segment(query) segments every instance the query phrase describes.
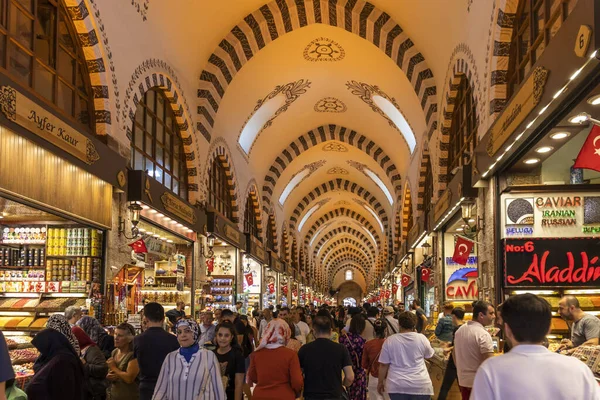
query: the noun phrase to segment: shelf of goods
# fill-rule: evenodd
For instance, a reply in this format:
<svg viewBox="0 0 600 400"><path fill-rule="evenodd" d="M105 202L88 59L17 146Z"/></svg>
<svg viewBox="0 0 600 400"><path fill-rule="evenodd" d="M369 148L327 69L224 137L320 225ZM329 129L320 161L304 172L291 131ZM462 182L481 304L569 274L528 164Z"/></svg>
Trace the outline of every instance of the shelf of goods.
<svg viewBox="0 0 600 400"><path fill-rule="evenodd" d="M16 379L16 385L22 389L33 375L33 364L39 355L39 353L31 343L32 338L29 336L6 336L5 340L9 351L9 355Z"/></svg>
<svg viewBox="0 0 600 400"><path fill-rule="evenodd" d="M176 289L162 288L156 288L145 286L141 291L143 300L145 300L141 303L153 302L157 302L163 305L163 307L175 306L178 301L182 301L186 302L186 304L190 302L190 295L191 293L189 288L184 288L184 291L177 291Z"/></svg>
<svg viewBox="0 0 600 400"><path fill-rule="evenodd" d="M234 277L233 275L212 275L212 279L210 287L210 292L207 296L206 306L213 308L227 308L233 305L233 301L234 291L233 287Z"/></svg>
<svg viewBox="0 0 600 400"><path fill-rule="evenodd" d="M45 328L49 315L58 312L63 312L69 306L86 307L86 298L64 297L50 297L49 299L47 294L39 294L39 297L0 297L0 329L5 333L13 331L26 332L33 332L41 330Z"/></svg>

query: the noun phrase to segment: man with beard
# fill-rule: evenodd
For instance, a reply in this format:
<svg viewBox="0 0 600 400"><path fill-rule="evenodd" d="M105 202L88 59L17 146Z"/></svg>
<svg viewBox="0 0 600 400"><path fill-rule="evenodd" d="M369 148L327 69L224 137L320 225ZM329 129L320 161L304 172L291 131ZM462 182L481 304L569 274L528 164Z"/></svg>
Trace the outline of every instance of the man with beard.
<svg viewBox="0 0 600 400"><path fill-rule="evenodd" d="M560 300L558 310L560 316L571 324L571 339L562 339L560 350L566 349L572 352L574 348L584 345L598 345L600 334L600 320L595 316L586 313L581 310L580 304L577 298L571 295L567 295Z"/></svg>

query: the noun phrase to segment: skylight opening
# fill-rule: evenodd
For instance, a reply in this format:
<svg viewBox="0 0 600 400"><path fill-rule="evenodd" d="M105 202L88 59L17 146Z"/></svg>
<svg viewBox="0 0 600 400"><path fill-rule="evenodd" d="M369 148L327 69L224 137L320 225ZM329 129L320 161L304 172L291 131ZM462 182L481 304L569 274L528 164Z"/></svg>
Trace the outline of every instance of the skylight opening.
<svg viewBox="0 0 600 400"><path fill-rule="evenodd" d="M383 97L375 94L372 98L374 103L376 104L397 127L404 137L409 147L411 155L413 153L416 146L416 139L414 134L408 123L402 114L390 101Z"/></svg>
<svg viewBox="0 0 600 400"><path fill-rule="evenodd" d="M301 232L303 226L310 216L320 208L320 204L317 204L311 208L305 215L302 219L298 227L298 232Z"/></svg>
<svg viewBox="0 0 600 400"><path fill-rule="evenodd" d="M330 238L326 240L321 247L317 253L317 257L318 259L320 255L323 250L324 249L325 249L327 243L333 239L334 238Z"/></svg>
<svg viewBox="0 0 600 400"><path fill-rule="evenodd" d="M286 97L283 93L267 101L257 110L254 113L246 123L240 135L238 142L239 144L246 154L249 154L251 148L258 135L263 128L266 122L270 120L277 111L280 108L286 103Z"/></svg>
<svg viewBox="0 0 600 400"><path fill-rule="evenodd" d="M379 176L367 168L364 168L364 171L376 184L384 193L388 200L391 206L392 204L393 206L394 201L392 196L387 187L384 183L379 177Z"/></svg>
<svg viewBox="0 0 600 400"><path fill-rule="evenodd" d="M361 225L361 227L368 235L373 241L373 243L376 249L378 249L377 241L376 241L374 236L368 229Z"/></svg>
<svg viewBox="0 0 600 400"><path fill-rule="evenodd" d="M363 206L367 211L371 213L378 223L379 226L383 234L384 230L382 223L377 215L374 210L373 210L365 204L363 204Z"/></svg>
<svg viewBox="0 0 600 400"><path fill-rule="evenodd" d="M310 173L310 168L309 170L308 168L303 170L293 177L285 188L281 195L279 199L279 203L283 206L286 200L293 190L302 180L305 177Z"/></svg>
<svg viewBox="0 0 600 400"><path fill-rule="evenodd" d="M354 279L353 272L351 269L349 269L345 271L345 280L348 281L352 280Z"/></svg>
<svg viewBox="0 0 600 400"><path fill-rule="evenodd" d="M327 258L331 253L334 249L335 248L331 248L326 254L323 258L323 261L327 260ZM324 248L323 246L322 248ZM317 257L318 259L318 256Z"/></svg>
<svg viewBox="0 0 600 400"><path fill-rule="evenodd" d="M316 239L320 234L328 225L322 225L315 233L313 237L309 243L309 247L310 245L312 247L313 244Z"/></svg>

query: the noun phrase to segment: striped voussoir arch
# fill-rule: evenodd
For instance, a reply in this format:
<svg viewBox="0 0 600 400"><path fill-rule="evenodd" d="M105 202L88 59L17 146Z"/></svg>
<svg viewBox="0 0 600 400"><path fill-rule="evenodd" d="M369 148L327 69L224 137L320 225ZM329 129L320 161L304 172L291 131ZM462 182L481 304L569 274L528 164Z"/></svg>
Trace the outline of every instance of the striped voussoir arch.
<svg viewBox="0 0 600 400"><path fill-rule="evenodd" d="M374 254L376 254L375 250L372 244L365 235L361 232L353 228L346 226L342 226L330 230L324 234L316 245L313 251L313 255L316 255L318 251L323 245L326 241L333 237L337 235L341 235L346 233L350 235L358 238L362 240L368 246L370 251Z"/></svg>
<svg viewBox="0 0 600 400"><path fill-rule="evenodd" d="M350 262L356 263L356 264L361 266L366 271L370 271L369 264L365 265L364 256L362 258L346 252L346 253L342 252L331 259L328 264L324 268L324 273L329 279L331 276L329 273L330 270L343 263Z"/></svg>
<svg viewBox="0 0 600 400"><path fill-rule="evenodd" d="M255 215L259 237L262 237L263 233L262 218L262 212L261 210L257 186L254 179L252 179L248 186L246 197L246 199L250 198L252 206L252 211ZM248 203L246 201L243 206L246 207Z"/></svg>
<svg viewBox="0 0 600 400"><path fill-rule="evenodd" d="M271 42L291 31L313 24L324 24L342 28L367 40L383 51L404 73L412 85L423 109L429 133L437 129L437 91L431 69L427 66L424 56L416 48L414 43L397 23L386 13L365 0L274 0L245 17L244 21L235 26L221 42L209 58L207 68L200 74L200 86L197 93L199 100L197 129L210 141L215 120L220 104L230 83L243 66L259 51Z"/></svg>
<svg viewBox="0 0 600 400"><path fill-rule="evenodd" d="M412 225L413 214L411 192L409 182L405 186L404 197L403 201L402 214L402 231L401 235L402 241L407 240L408 233Z"/></svg>
<svg viewBox="0 0 600 400"><path fill-rule="evenodd" d="M309 205L323 194L336 190L342 190L353 193L362 198L373 208L381 220L387 232L388 216L381 204L375 196L361 186L348 180L340 178L336 178L320 185L315 188L301 200L295 208L291 217L290 218L290 225L294 228L304 210L308 208Z"/></svg>
<svg viewBox="0 0 600 400"><path fill-rule="evenodd" d="M341 265L338 265L333 269L329 275L329 286L331 286L336 275L341 271L345 269L355 269L362 275L365 280L366 283L368 274L366 272L363 268L363 267L358 264L357 264L349 262Z"/></svg>
<svg viewBox="0 0 600 400"><path fill-rule="evenodd" d="M430 158L429 151L424 147L422 154L419 173L418 197L417 200L417 210L422 213L424 210L425 201L424 197L425 193L425 184L426 178L428 171L428 165L430 165Z"/></svg>
<svg viewBox="0 0 600 400"><path fill-rule="evenodd" d="M271 205L271 198L278 180L290 163L304 152L315 146L331 140L339 141L354 147L362 151L374 159L381 167L388 177L398 196L401 195L401 176L395 165L390 158L378 144L359 133L353 130L337 125L331 124L327 124L311 130L296 139L292 142L276 157L264 179L263 190L263 207L266 211Z"/></svg>
<svg viewBox="0 0 600 400"><path fill-rule="evenodd" d="M400 250L399 249L401 241L401 228L402 224L400 215L401 211L399 209L395 216L394 230L393 247L393 252L396 253Z"/></svg>
<svg viewBox="0 0 600 400"><path fill-rule="evenodd" d="M272 250L276 253L278 253L278 248L279 250L278 244L277 227L275 217L273 213L269 213L271 214L268 214L267 225L267 229L270 230L273 241L272 246L273 246ZM267 236L265 236L265 243L267 243Z"/></svg>
<svg viewBox="0 0 600 400"><path fill-rule="evenodd" d="M477 111L478 100L472 74L468 62L459 57L453 67L453 72L449 80L444 103L441 127L441 133L439 145L440 152L439 157L438 196L445 190L450 179L448 168L448 159L450 132L456 99L458 95L458 89L462 79L466 79L473 95L473 99L472 106L477 116L475 120L480 121Z"/></svg>
<svg viewBox="0 0 600 400"><path fill-rule="evenodd" d="M494 43L491 58L490 75L489 114L496 116L506 107L507 95L508 72L511 40L512 40L513 28L519 0L495 0L499 3L497 7L498 11L496 16L495 27L493 31L493 37ZM504 3L503 7L501 3Z"/></svg>
<svg viewBox="0 0 600 400"><path fill-rule="evenodd" d="M109 135L114 137L115 133L111 131L112 125L110 97L109 94L109 86L110 82L107 73L107 62L109 61L104 59L98 32L95 27L95 22L85 0L79 2L76 0L65 0L64 3L69 16L72 21L83 51L91 84L92 93L94 104L95 132L99 136Z"/></svg>
<svg viewBox="0 0 600 400"><path fill-rule="evenodd" d="M329 243L322 253L320 257L321 263L324 263L325 258L328 254L328 251L333 248L337 250L346 247L356 247L359 251L361 250L365 252L370 262L374 262L375 254L370 253L369 250L365 244L353 238L347 237L343 237ZM345 245L351 245L349 246L343 246Z"/></svg>
<svg viewBox="0 0 600 400"><path fill-rule="evenodd" d="M218 146L211 154L207 162L208 169L212 168L213 161L216 160L221 164L225 171L227 178L227 185L232 201L231 208L232 206L232 222L237 223L239 222L239 206L236 185L235 175L234 175L230 157L227 150L222 146ZM206 187L209 187L208 182L209 171L206 176Z"/></svg>
<svg viewBox="0 0 600 400"><path fill-rule="evenodd" d="M313 236L322 225L336 218L340 218L347 217L355 220L370 231L376 239L377 244L380 245L381 241L379 233L367 219L359 213L353 210L342 207L328 212L315 221L305 236L304 243L307 246Z"/></svg>
<svg viewBox="0 0 600 400"><path fill-rule="evenodd" d="M288 234L287 229L287 222L284 222L282 228L282 236L281 247L280 256L284 261L289 263L290 259L290 246Z"/></svg>

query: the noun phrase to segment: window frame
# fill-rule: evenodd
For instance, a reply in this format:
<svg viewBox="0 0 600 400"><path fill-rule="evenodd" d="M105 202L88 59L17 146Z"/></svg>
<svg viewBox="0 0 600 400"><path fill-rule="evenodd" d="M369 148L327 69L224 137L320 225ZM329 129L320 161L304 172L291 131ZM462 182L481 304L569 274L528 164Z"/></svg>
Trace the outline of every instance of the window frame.
<svg viewBox="0 0 600 400"><path fill-rule="evenodd" d="M145 171L162 185L179 197L188 200L188 194L187 167L182 139L175 115L163 90L154 86L147 91L137 105L134 122L131 133L131 154L130 167L135 170L139 157L141 164L141 170ZM162 139L158 136L162 134Z"/></svg>
<svg viewBox="0 0 600 400"><path fill-rule="evenodd" d="M347 281L353 281L354 279L354 273L352 269L346 269L345 272L344 280ZM348 273L350 273L351 278L349 280L348 277Z"/></svg>
<svg viewBox="0 0 600 400"><path fill-rule="evenodd" d="M277 249L275 247L275 239L276 235L274 227L274 218L272 214L270 214L268 218L267 229L267 248L272 250L277 253Z"/></svg>
<svg viewBox="0 0 600 400"><path fill-rule="evenodd" d="M428 223L428 219L430 215L430 211L432 208L432 203L429 199L433 199L433 191L434 193L433 184L433 174L431 168L431 158L429 157L426 165L427 171L425 178L424 185L423 210L425 226L429 226Z"/></svg>
<svg viewBox="0 0 600 400"><path fill-rule="evenodd" d="M478 125L476 108L471 87L468 80L464 74L462 74L455 99L451 123L449 131L448 150L448 172L452 171L456 168L465 165L465 159L463 155L468 152L472 155L477 144L477 135Z"/></svg>
<svg viewBox="0 0 600 400"><path fill-rule="evenodd" d="M230 220L233 220L233 198L231 193L230 193L226 169L221 161L218 157L215 157L212 162L209 172L208 199L208 204L212 206L215 210Z"/></svg>
<svg viewBox="0 0 600 400"><path fill-rule="evenodd" d="M254 203L251 195L249 194L246 201L246 205L244 219L244 229L245 233L249 234L256 238L262 243L262 239L260 235L258 224L258 217L254 209Z"/></svg>

